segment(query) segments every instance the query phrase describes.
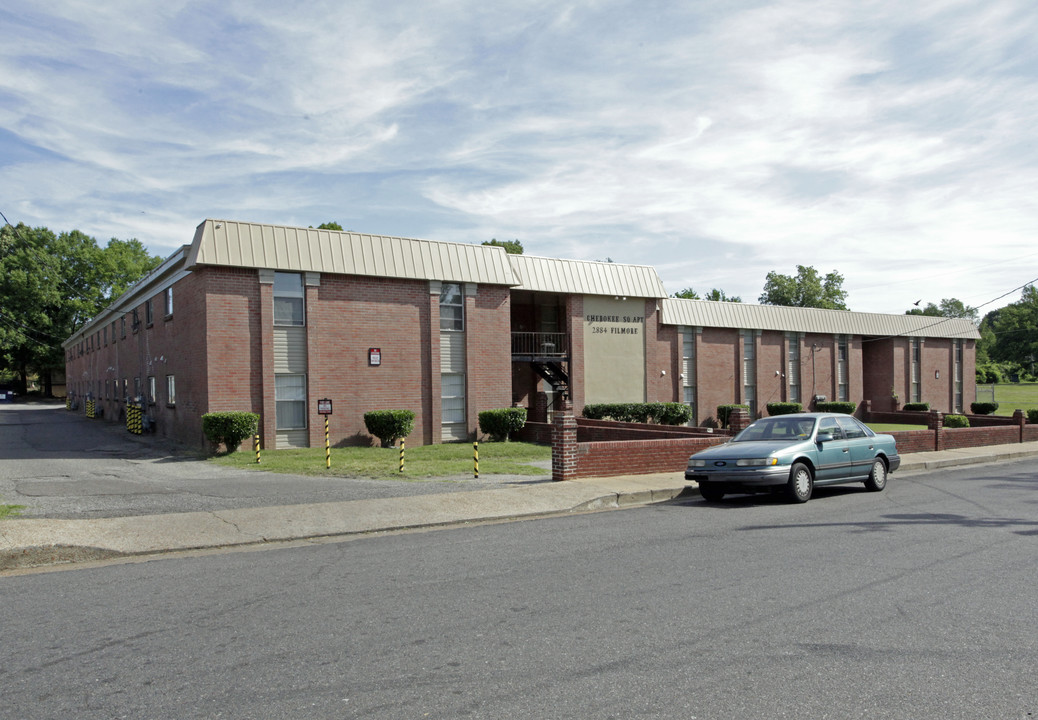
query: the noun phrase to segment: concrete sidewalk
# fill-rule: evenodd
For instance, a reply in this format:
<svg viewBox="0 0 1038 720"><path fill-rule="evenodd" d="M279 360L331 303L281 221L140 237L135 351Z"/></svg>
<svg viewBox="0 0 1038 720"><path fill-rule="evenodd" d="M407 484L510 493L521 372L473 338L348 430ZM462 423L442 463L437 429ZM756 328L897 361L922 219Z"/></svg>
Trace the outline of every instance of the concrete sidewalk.
<svg viewBox="0 0 1038 720"><path fill-rule="evenodd" d="M662 474L620 476L456 493L214 511L92 519L11 519L0 521L0 570L198 549L228 547L512 519L547 516L664 502L698 493L695 483L685 482L682 471ZM904 455L900 469L892 477L950 467L1004 461L1038 456L1038 442Z"/></svg>

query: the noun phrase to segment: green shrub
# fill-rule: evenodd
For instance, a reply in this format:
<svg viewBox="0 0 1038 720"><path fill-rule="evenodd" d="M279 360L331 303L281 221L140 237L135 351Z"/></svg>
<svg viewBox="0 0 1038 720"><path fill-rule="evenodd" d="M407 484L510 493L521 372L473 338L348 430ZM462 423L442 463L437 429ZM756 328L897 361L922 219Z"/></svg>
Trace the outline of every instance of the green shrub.
<svg viewBox="0 0 1038 720"><path fill-rule="evenodd" d="M830 401L828 402L820 402L816 403L817 412L826 412L852 414L856 411L856 403L845 401Z"/></svg>
<svg viewBox="0 0 1038 720"><path fill-rule="evenodd" d="M386 448L393 447L398 439L407 437L414 429L415 413L409 410L377 410L364 413L365 425L369 433L379 439L382 447Z"/></svg>
<svg viewBox="0 0 1038 720"><path fill-rule="evenodd" d="M718 424L723 428L727 428L729 425L729 420L731 412L736 409L744 409L748 411L750 410L750 406L745 404L726 404L717 406L717 416Z"/></svg>
<svg viewBox="0 0 1038 720"><path fill-rule="evenodd" d="M674 426L679 425L684 425L690 422L693 416L693 411L692 407L683 403L671 402L669 403L660 403L661 407L659 415L654 416L657 422L661 424Z"/></svg>
<svg viewBox="0 0 1038 720"><path fill-rule="evenodd" d="M965 415L952 414L944 415L944 426L948 428L966 428L970 427L969 419Z"/></svg>
<svg viewBox="0 0 1038 720"><path fill-rule="evenodd" d="M922 402L918 402L914 403L907 403L903 406L903 410L908 411L915 411L926 412L930 411L930 404Z"/></svg>
<svg viewBox="0 0 1038 720"><path fill-rule="evenodd" d="M970 406L972 414L985 415L992 415L999 407L999 402L973 402Z"/></svg>
<svg viewBox="0 0 1038 720"><path fill-rule="evenodd" d="M215 445L224 444L228 453L236 452L243 440L255 434L258 427L259 415L251 412L214 412L203 414L202 419L202 428L207 439Z"/></svg>
<svg viewBox="0 0 1038 720"><path fill-rule="evenodd" d="M690 421L692 416L692 407L679 403L666 403L654 402L652 403L601 403L585 405L581 415L588 419L599 420L610 419L618 422L655 423L667 425L682 425Z"/></svg>
<svg viewBox="0 0 1038 720"><path fill-rule="evenodd" d="M771 402L766 405L768 415L772 416L799 413L804 411L801 403L795 402Z"/></svg>
<svg viewBox="0 0 1038 720"><path fill-rule="evenodd" d="M491 440L497 442L503 441L507 442L511 433L521 430L525 424L527 417L527 408L515 407L517 408L506 408L481 411L478 415L478 421L481 432L490 436Z"/></svg>
<svg viewBox="0 0 1038 720"><path fill-rule="evenodd" d="M1026 411L1028 423L1033 424L1038 424L1038 408L1033 408Z"/></svg>

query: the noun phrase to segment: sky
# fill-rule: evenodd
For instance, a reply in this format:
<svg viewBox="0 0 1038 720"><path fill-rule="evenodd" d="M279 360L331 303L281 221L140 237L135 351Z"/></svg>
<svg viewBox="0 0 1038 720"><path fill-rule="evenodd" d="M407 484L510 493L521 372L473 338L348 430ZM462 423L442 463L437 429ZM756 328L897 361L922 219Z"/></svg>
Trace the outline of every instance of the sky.
<svg viewBox="0 0 1038 720"><path fill-rule="evenodd" d="M529 255L653 265L670 293L714 288L756 303L769 271L795 276L799 264L842 274L850 310L893 313L955 297L983 313L1019 299L1019 287L1038 278L1038 5L1032 0L695 0L680 3L645 0L478 2L428 0L238 1L20 0L0 7L0 209L11 223L85 232L99 240L136 238L163 258L190 240L204 218L305 226L334 221L355 232L470 243L519 239Z"/></svg>

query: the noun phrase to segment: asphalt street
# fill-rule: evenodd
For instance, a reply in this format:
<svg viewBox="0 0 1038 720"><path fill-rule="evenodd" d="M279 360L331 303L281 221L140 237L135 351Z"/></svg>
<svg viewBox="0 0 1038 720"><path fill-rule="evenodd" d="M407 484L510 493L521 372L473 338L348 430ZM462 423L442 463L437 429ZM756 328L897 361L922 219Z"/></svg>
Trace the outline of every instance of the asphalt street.
<svg viewBox="0 0 1038 720"><path fill-rule="evenodd" d="M1038 716L1038 597L1034 592L1034 559L1038 550L1038 476L1032 459L900 476L881 494L855 486L824 488L805 506L771 496L741 496L716 504L693 498L628 510L395 535L373 535L251 552L182 557L0 578L0 718L337 718L605 719L664 718L727 720L734 718L970 720L1024 720Z"/></svg>

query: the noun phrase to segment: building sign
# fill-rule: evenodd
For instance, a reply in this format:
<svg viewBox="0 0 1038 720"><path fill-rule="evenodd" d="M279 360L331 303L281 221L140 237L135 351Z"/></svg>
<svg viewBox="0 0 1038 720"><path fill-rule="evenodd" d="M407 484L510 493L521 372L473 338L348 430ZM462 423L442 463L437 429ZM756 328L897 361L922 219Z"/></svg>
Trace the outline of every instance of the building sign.
<svg viewBox="0 0 1038 720"><path fill-rule="evenodd" d="M646 397L645 300L591 296L584 299L583 317L585 401L589 403L606 402L644 402Z"/></svg>
<svg viewBox="0 0 1038 720"><path fill-rule="evenodd" d="M381 365L381 352L380 348L369 348L369 366L377 366Z"/></svg>
<svg viewBox="0 0 1038 720"><path fill-rule="evenodd" d="M323 398L318 400L318 414L328 415L332 414L332 400L327 398Z"/></svg>

